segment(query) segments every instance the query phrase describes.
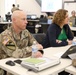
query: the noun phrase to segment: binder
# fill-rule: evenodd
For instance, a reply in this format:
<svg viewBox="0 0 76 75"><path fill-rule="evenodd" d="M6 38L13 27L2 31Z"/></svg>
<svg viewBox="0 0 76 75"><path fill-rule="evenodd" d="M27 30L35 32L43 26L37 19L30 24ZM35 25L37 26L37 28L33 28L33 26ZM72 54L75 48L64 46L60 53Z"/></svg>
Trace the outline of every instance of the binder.
<svg viewBox="0 0 76 75"><path fill-rule="evenodd" d="M56 58L51 58L44 57L40 58L30 58L23 60L22 59L21 66L22 66L27 69L30 69L35 72L38 72L48 68L56 65L60 63L60 62L59 58L55 57Z"/></svg>

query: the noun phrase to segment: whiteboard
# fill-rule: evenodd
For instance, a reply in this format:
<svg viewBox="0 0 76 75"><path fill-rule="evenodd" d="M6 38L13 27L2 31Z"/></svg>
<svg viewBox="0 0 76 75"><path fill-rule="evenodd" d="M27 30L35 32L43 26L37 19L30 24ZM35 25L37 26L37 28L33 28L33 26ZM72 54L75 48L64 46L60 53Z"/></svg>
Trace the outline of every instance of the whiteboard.
<svg viewBox="0 0 76 75"><path fill-rule="evenodd" d="M64 3L64 9L68 10L69 16L71 16L71 13L74 9L76 12L76 2L69 2L71 3L67 2L69 3Z"/></svg>

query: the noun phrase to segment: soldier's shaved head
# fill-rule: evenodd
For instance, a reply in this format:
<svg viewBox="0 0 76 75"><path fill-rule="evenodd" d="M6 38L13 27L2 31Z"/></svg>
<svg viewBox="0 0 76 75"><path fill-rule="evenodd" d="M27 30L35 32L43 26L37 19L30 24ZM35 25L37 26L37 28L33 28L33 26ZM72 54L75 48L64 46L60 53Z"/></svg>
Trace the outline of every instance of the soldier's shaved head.
<svg viewBox="0 0 76 75"><path fill-rule="evenodd" d="M26 17L26 13L24 11L20 10L17 10L12 13L12 18L11 16L12 20L12 25L15 31L20 32L25 29L26 29L27 21Z"/></svg>
<svg viewBox="0 0 76 75"><path fill-rule="evenodd" d="M11 17L13 21L13 18L16 18L24 14L25 16L25 12L21 10L17 10L13 12Z"/></svg>

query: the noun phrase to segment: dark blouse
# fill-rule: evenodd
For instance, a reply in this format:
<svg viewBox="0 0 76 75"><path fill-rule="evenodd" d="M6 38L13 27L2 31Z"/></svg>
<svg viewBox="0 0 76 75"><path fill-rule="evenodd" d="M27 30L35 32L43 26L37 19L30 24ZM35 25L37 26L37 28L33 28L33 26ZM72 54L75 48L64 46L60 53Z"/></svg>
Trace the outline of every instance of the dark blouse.
<svg viewBox="0 0 76 75"><path fill-rule="evenodd" d="M56 43L56 40L61 32L62 28L61 30L60 26L56 25L58 24L52 23L48 28L46 35L46 36L43 41L42 44L44 48L51 47L55 47L64 46L68 45L68 44L67 40L62 40L62 42L60 43ZM63 27L66 33L67 37L67 39L72 40L73 40L74 36L73 36L72 32L69 27L68 24L64 25Z"/></svg>

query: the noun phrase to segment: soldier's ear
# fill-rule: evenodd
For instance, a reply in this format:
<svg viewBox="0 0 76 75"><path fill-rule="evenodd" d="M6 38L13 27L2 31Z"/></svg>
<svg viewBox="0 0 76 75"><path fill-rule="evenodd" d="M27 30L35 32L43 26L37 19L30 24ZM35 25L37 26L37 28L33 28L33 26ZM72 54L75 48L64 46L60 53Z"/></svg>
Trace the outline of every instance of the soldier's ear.
<svg viewBox="0 0 76 75"><path fill-rule="evenodd" d="M12 18L12 21L16 21L16 18Z"/></svg>

